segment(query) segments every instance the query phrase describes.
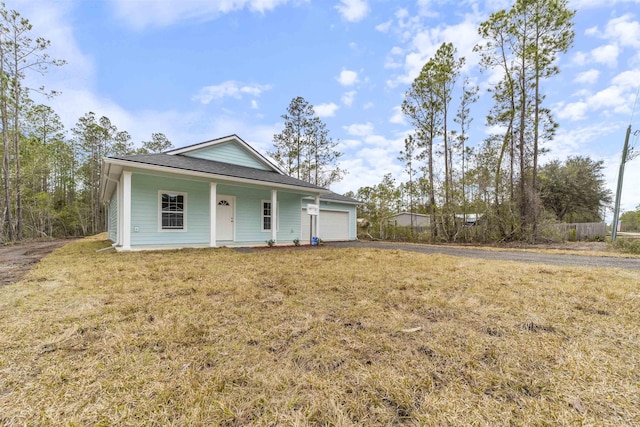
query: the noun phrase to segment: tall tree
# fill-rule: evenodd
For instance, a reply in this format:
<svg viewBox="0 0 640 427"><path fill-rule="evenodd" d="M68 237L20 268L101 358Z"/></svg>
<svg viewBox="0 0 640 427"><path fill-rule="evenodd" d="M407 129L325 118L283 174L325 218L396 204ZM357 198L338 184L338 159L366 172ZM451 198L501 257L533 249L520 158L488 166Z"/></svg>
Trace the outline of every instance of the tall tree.
<svg viewBox="0 0 640 427"><path fill-rule="evenodd" d="M338 141L334 141L330 136L325 123L316 116L312 119L311 126L312 124L308 150L308 160L306 168L308 171L308 179L304 180L321 187L327 187L332 183L340 181L346 172L337 165L337 161L343 154L337 149L338 145Z"/></svg>
<svg viewBox="0 0 640 427"><path fill-rule="evenodd" d="M98 120L93 112L89 112L79 119L76 125L72 130L76 142L82 153L83 161L80 171L82 176L85 201L87 208L85 216L87 220L86 232L93 233L104 230L104 212L99 199L100 175L100 168L102 158L111 154L130 154L132 150L129 134L125 131L118 131L117 127L106 117L102 116Z"/></svg>
<svg viewBox="0 0 640 427"><path fill-rule="evenodd" d="M137 154L159 153L172 149L173 145L163 133L152 133L152 139L149 141L142 141L142 147L137 150Z"/></svg>
<svg viewBox="0 0 640 427"><path fill-rule="evenodd" d="M612 203L611 191L607 189L603 173L604 167L604 161L595 161L587 157L578 156L569 158L563 163L557 160L544 165L540 170L540 199L543 206L547 211L553 212L557 220L571 222L590 222L603 221L603 209Z"/></svg>
<svg viewBox="0 0 640 427"><path fill-rule="evenodd" d="M502 125L505 129L498 168L502 167L502 159L509 144L515 140L518 144L511 146L511 152L518 156L518 189L519 225L522 237L527 235L534 240L537 232L537 186L538 161L541 143L552 139L556 126L548 110L542 107L544 95L541 91L542 81L558 74L557 55L568 50L574 38L573 19L575 12L568 9L566 0L517 0L509 10L503 10L492 14L488 20L481 24L479 31L485 42L475 48L481 52L484 69L499 66L505 77L493 90L496 103L487 123ZM499 171L497 169L495 191L499 192Z"/></svg>
<svg viewBox="0 0 640 427"><path fill-rule="evenodd" d="M427 206L430 219L431 234L434 238L437 234L435 184L434 157L434 144L443 131L443 122L437 96L434 87L436 83L436 63L430 59L423 67L419 75L415 78L410 87L406 92L401 108L403 112L409 119L415 130L415 136L417 140L417 145L422 151L417 155L417 159L426 161L425 171L428 199Z"/></svg>
<svg viewBox="0 0 640 427"><path fill-rule="evenodd" d="M414 162L415 160L417 148L416 142L412 135L409 135L404 141L404 150L400 152L398 160L404 163L405 167L405 172L407 173L409 180L408 184L405 188L405 192L407 192L409 203L411 233L413 236L414 230L414 219L415 207L414 200L416 195L415 176L416 171Z"/></svg>
<svg viewBox="0 0 640 427"><path fill-rule="evenodd" d="M22 137L21 124L21 119L28 101L29 88L23 84L28 73L33 72L42 74L46 72L49 66L63 65L65 61L53 60L45 53L51 43L43 38L31 39L30 34L33 27L28 20L20 15L17 11L5 9L4 4L0 4L0 109L4 155L3 160L5 205L4 222L8 240L21 240L23 230L21 157L20 142ZM13 223L12 214L11 177L14 176L15 202L15 229ZM12 152L14 161L12 166L9 160ZM43 88L38 88L39 92L43 92Z"/></svg>
<svg viewBox="0 0 640 427"><path fill-rule="evenodd" d="M304 176L304 166L301 161L303 154L304 147L308 145L312 127L312 120L315 115L312 105L307 102L303 97L298 96L292 99L287 109L287 113L281 116L284 121L284 129L278 134L274 134L274 150L267 153L274 158L281 166L288 175L294 176L299 179Z"/></svg>
<svg viewBox="0 0 640 427"><path fill-rule="evenodd" d="M287 113L281 116L284 120L284 129L273 137L274 149L267 152L281 167L287 174L319 186L327 186L340 180L345 172L338 167L337 162L342 153L337 150L338 143L331 138L325 125L316 114L312 106L302 97L297 97L292 99L287 109Z"/></svg>
<svg viewBox="0 0 640 427"><path fill-rule="evenodd" d="M470 125L473 119L470 113L471 104L475 103L478 99L477 95L479 90L479 86L471 85L467 76L464 81L462 89L462 93L457 113L454 120L460 127L460 132L457 137L456 148L460 152L461 164L461 194L462 202L463 222L466 222L467 207L466 184L465 180L466 176L467 159L468 151L466 145L468 138L468 133Z"/></svg>
<svg viewBox="0 0 640 427"><path fill-rule="evenodd" d="M449 109L452 98L452 94L457 78L465 60L462 58L456 59L456 50L452 43L443 43L436 52L433 59L434 69L434 84L433 89L435 92L437 101L441 110L442 120L442 132L444 163L445 168L444 185L444 206L447 211L451 211L451 193L453 184L451 150L449 136L450 136L449 121ZM449 224L445 224L444 230L447 230Z"/></svg>
<svg viewBox="0 0 640 427"><path fill-rule="evenodd" d="M620 216L621 231L630 232L636 232L640 231L640 205L638 205L634 211L628 211L624 213Z"/></svg>

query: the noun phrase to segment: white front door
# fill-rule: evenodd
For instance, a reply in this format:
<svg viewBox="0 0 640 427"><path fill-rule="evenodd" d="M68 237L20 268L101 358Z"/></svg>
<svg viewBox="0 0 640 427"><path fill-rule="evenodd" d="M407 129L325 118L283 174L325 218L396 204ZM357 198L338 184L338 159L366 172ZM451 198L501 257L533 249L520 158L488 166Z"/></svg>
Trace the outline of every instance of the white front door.
<svg viewBox="0 0 640 427"><path fill-rule="evenodd" d="M234 211L235 197L222 195L217 195L216 226L216 239L220 241L234 241Z"/></svg>

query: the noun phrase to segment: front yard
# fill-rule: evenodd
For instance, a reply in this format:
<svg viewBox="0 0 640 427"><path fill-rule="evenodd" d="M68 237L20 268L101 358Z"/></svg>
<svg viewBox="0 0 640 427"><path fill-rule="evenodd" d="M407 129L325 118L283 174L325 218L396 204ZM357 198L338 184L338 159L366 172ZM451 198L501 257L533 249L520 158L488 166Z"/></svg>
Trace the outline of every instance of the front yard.
<svg viewBox="0 0 640 427"><path fill-rule="evenodd" d="M538 425L543 424L640 425L640 271L567 268L369 249L318 248L311 250L270 251L242 254L229 249L126 253L95 252L109 244L96 238L72 242L46 258L20 282L0 288L0 425L392 425Z"/></svg>

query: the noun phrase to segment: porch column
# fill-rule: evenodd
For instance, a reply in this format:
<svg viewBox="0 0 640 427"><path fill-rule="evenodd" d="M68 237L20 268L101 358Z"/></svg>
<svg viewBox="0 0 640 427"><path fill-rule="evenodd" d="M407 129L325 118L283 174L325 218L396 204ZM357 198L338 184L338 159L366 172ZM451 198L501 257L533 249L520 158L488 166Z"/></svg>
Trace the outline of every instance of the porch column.
<svg viewBox="0 0 640 427"><path fill-rule="evenodd" d="M316 195L314 203L318 206L318 214L315 218L315 227L314 232L315 232L314 236L319 238L322 236L319 236L320 232L320 196Z"/></svg>
<svg viewBox="0 0 640 427"><path fill-rule="evenodd" d="M120 179L121 180L117 181L117 186L116 190L117 194L117 225L116 242L116 246L120 247L122 245L123 225L123 198L122 185L123 179L122 175Z"/></svg>
<svg viewBox="0 0 640 427"><path fill-rule="evenodd" d="M121 239L122 246L122 250L128 251L131 250L131 178L132 174L131 171L124 171L122 175L123 182L122 189L123 194L122 213L122 241Z"/></svg>
<svg viewBox="0 0 640 427"><path fill-rule="evenodd" d="M216 228L217 224L216 220L217 210L217 183L211 181L210 186L210 236L209 247L217 247L216 238Z"/></svg>
<svg viewBox="0 0 640 427"><path fill-rule="evenodd" d="M271 233L271 240L277 243L277 227L278 221L277 214L278 216L277 207L277 190L271 190L271 212L272 216Z"/></svg>

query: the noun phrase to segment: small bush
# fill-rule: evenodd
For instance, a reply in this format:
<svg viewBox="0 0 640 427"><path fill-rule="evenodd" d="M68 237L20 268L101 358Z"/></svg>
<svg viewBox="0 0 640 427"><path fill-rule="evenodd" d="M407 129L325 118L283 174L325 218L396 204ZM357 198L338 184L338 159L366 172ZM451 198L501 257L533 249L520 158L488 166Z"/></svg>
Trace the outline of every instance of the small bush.
<svg viewBox="0 0 640 427"><path fill-rule="evenodd" d="M275 241L272 239L268 240L266 242L269 247L273 247L275 245Z"/></svg>
<svg viewBox="0 0 640 427"><path fill-rule="evenodd" d="M640 239L632 239L618 238L612 243L612 247L617 251L624 252L622 253L640 254Z"/></svg>
<svg viewBox="0 0 640 427"><path fill-rule="evenodd" d="M300 240L296 238L296 239L293 240L294 247L295 246L300 246Z"/></svg>

